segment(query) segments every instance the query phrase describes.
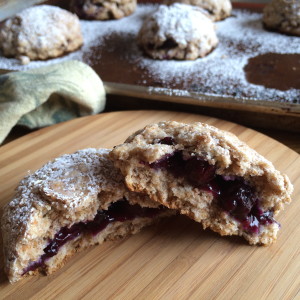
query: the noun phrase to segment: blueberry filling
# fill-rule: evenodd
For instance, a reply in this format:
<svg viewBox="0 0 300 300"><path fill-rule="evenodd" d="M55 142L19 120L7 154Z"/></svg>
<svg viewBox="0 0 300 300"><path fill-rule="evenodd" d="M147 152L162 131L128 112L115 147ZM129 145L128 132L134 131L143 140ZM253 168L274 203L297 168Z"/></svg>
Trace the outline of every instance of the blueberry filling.
<svg viewBox="0 0 300 300"><path fill-rule="evenodd" d="M175 140L171 137L166 137L162 139L158 142L161 144L171 145L175 145Z"/></svg>
<svg viewBox="0 0 300 300"><path fill-rule="evenodd" d="M40 267L43 267L48 259L56 255L61 247L68 242L76 238L82 234L89 234L96 235L106 228L109 224L117 221L122 222L129 220L132 220L138 217L142 217L153 218L161 212L165 210L164 208L144 208L138 205L131 205L125 200L120 200L110 205L109 210L99 210L93 220L84 222L75 223L70 228L66 227L61 228L59 232L56 233L53 239L49 241L48 245L44 248L44 252L38 260L30 263L23 271L23 275L30 271L33 271Z"/></svg>
<svg viewBox="0 0 300 300"><path fill-rule="evenodd" d="M160 159L147 165L154 169L165 169L177 178L181 177L188 181L193 186L200 189L211 192L217 200L218 205L240 223L246 232L256 234L260 232L260 225L270 224L276 222L273 218L273 211L263 211L260 206L260 201L256 195L255 189L248 184L243 178L235 176L223 176L216 174L216 166L211 165L201 157L195 154L188 155L184 155L182 151L175 150L173 153L167 154ZM170 137L166 137L158 142L162 144L174 145L174 139Z"/></svg>
<svg viewBox="0 0 300 300"><path fill-rule="evenodd" d="M182 151L176 151L172 153L167 154L160 159L148 165L152 168L156 169L160 169L165 168L170 172L176 177L185 177L188 182L194 186L200 188L210 191L217 195L220 193L219 185L217 184L216 175L216 170L215 166L211 166L208 162L204 160L200 157L195 155L188 158L184 157Z"/></svg>
<svg viewBox="0 0 300 300"><path fill-rule="evenodd" d="M149 43L147 44L147 48L150 50L155 50L153 49L160 50L167 50L172 49L178 46L177 42L172 39L166 39L163 43L163 44L157 47L157 46L152 43Z"/></svg>
<svg viewBox="0 0 300 300"><path fill-rule="evenodd" d="M166 39L162 45L156 48L159 49L166 49L166 50L174 48L178 46L177 42L170 38Z"/></svg>

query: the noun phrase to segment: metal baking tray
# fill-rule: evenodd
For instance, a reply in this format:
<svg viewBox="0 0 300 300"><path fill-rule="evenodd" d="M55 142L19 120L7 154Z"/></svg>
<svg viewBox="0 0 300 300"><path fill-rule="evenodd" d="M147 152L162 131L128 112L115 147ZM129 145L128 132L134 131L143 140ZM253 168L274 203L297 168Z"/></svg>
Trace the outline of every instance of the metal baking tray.
<svg viewBox="0 0 300 300"><path fill-rule="evenodd" d="M113 46L108 50L104 47L91 46L90 53L86 53L82 56L82 60L90 65L100 76L104 82L107 93L116 95L120 95L150 99L154 101L159 100L170 102L228 109L256 112L271 113L271 114L300 117L300 81L295 93L296 97L293 102L277 101L273 101L262 93L258 99L251 98L244 95L233 95L224 93L204 92L200 90L193 83L188 85L179 83L174 84L161 81L151 77L146 70L140 67L132 61L126 61L126 57L122 53L122 47L128 47L124 44L119 47ZM255 12L262 11L262 4L252 3L234 3L234 8ZM65 7L67 1L46 1L48 3ZM20 1L14 1L14 10L18 10ZM299 63L299 58L296 58L295 63ZM106 20L102 24L108 24ZM300 79L300 68L298 71ZM300 52L300 42L299 44L299 54ZM125 42L122 39L120 43ZM134 42L133 38L130 42Z"/></svg>

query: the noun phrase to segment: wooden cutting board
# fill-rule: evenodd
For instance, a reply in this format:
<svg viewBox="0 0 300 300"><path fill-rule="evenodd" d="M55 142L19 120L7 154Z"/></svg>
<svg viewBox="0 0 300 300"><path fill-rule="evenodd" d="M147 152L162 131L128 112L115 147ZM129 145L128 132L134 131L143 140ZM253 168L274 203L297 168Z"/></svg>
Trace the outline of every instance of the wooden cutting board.
<svg viewBox="0 0 300 300"><path fill-rule="evenodd" d="M300 206L300 156L282 144L264 135L239 125L205 116L172 112L154 111L129 111L102 114L78 119L40 130L0 147L0 208L11 199L18 182L30 170L35 170L54 157L88 147L111 147L122 142L131 133L149 123L164 120L176 120L186 122L201 121L232 132L274 163L277 168L289 176L295 187L293 201L278 218L282 225L278 240L275 244L269 247L248 246L241 237L221 237L209 230L203 231L200 225L182 216L174 217L154 226L146 228L142 232L127 239L117 242L109 242L92 248L75 256L60 271L49 277L40 276L26 279L14 285L9 284L3 272L3 255L1 251L0 299L70 299L234 299L300 299L300 228L299 224Z"/></svg>

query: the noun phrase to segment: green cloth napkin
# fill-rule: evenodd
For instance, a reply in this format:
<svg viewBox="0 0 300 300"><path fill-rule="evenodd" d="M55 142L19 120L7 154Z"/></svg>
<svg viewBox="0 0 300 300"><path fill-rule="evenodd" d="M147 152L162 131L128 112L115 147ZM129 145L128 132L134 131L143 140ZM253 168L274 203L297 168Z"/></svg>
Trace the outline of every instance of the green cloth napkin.
<svg viewBox="0 0 300 300"><path fill-rule="evenodd" d="M103 84L101 80L95 72L87 65L78 61L67 61L62 63L22 72L14 72L0 75L0 142L1 144L10 131L16 124L25 126L32 129L47 126L78 117L97 113L103 111L105 104L105 92Z"/></svg>

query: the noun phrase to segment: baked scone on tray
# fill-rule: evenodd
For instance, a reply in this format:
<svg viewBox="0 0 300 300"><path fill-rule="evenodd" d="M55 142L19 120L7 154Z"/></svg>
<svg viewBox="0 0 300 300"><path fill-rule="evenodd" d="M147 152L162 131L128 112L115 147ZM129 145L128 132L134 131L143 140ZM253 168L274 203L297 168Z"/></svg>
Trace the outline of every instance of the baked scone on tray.
<svg viewBox="0 0 300 300"><path fill-rule="evenodd" d="M136 9L137 4L137 0L71 0L70 3L70 9L80 17L80 18L90 20L102 20L119 19L125 17L134 13Z"/></svg>
<svg viewBox="0 0 300 300"><path fill-rule="evenodd" d="M83 43L83 37L80 22L77 16L68 11L55 6L47 5L39 5L25 9L14 16L6 20L0 28L0 49L5 57L14 57L19 58L23 64L30 63L30 60L44 60L61 56L67 53L72 52L80 48Z"/></svg>
<svg viewBox="0 0 300 300"><path fill-rule="evenodd" d="M213 51L213 49L217 46L218 42L214 23L209 18L205 11L198 7L177 3L168 6L160 5L157 10L147 16L144 21L137 36L138 43L141 48L147 55L155 59L167 59L190 60L194 60L200 57L204 57Z"/></svg>
<svg viewBox="0 0 300 300"><path fill-rule="evenodd" d="M300 36L300 0L272 0L264 7L263 14L263 23L266 28L277 31L287 34L291 35Z"/></svg>
<svg viewBox="0 0 300 300"><path fill-rule="evenodd" d="M152 223L162 217L174 214L171 210L164 209L159 203L150 201L148 197L130 192L126 188L123 182L123 177L108 158L109 149L87 149L64 155L48 163L34 173L28 176L20 182L13 200L5 206L2 221L2 229L4 246L5 270L10 281L15 282L26 276L41 272L50 274L64 265L67 259L76 253L92 245L99 244L107 240L114 240L137 232L143 227Z"/></svg>
<svg viewBox="0 0 300 300"><path fill-rule="evenodd" d="M259 244L268 245L276 240L280 225L274 217L283 209L285 203L289 203L293 188L287 176L277 171L271 163L232 134L202 123L185 124L171 121L149 125L129 137L124 144L115 147L109 156L114 162L115 166L119 168L125 177L125 182L131 191L148 194L151 199L180 212L201 223L204 228L209 228L222 235L237 235L242 236L251 244Z"/></svg>
<svg viewBox="0 0 300 300"><path fill-rule="evenodd" d="M232 9L232 5L230 0L164 0L163 3L166 4L170 5L174 3L181 3L199 7L207 11L207 12L210 16L210 18L214 21L219 21L224 19L230 16L231 14Z"/></svg>

